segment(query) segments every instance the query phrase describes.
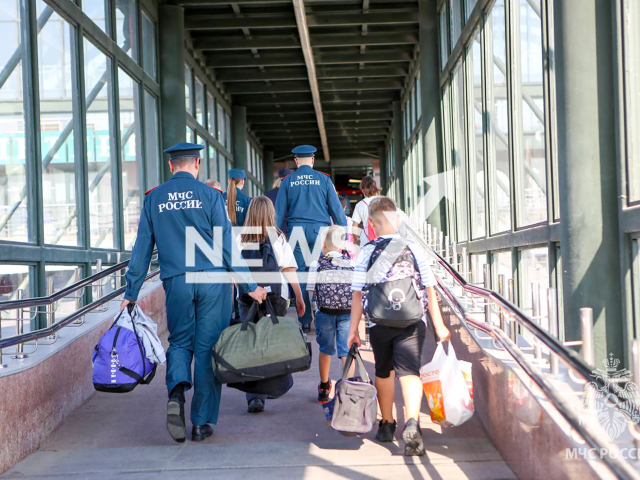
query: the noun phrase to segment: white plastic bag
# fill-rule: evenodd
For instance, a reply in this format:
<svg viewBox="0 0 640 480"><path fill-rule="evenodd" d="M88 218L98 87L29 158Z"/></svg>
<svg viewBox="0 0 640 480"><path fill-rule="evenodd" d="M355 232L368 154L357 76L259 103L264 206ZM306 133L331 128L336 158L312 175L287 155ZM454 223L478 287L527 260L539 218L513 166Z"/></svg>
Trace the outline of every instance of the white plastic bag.
<svg viewBox="0 0 640 480"><path fill-rule="evenodd" d="M448 344L448 354L444 349L442 343L438 343L433 359L420 369L420 375L430 410L430 415L433 422L446 426L459 426L470 418L474 411L473 402L464 372L470 377L470 363L457 360L452 344Z"/></svg>

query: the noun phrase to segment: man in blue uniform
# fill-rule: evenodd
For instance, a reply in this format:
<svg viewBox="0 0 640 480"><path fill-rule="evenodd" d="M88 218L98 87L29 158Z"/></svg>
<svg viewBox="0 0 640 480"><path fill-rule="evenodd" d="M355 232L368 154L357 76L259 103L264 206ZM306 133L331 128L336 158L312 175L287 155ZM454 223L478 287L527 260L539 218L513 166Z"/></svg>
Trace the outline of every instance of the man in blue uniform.
<svg viewBox="0 0 640 480"><path fill-rule="evenodd" d="M225 272L234 272L235 280L250 291L250 295L261 304L267 293L253 281L248 269L237 252L230 222L225 212L224 201L220 192L196 180L200 167L200 151L205 147L183 142L164 151L170 154L170 167L173 174L169 181L147 192L141 213L137 237L126 276L127 284L121 309L136 301L148 269L153 249L157 245L159 263L166 299L166 311L169 334L166 380L169 396L167 408L167 427L174 440L182 443L185 439L184 392L194 386L194 393L191 406L192 434L193 441L200 441L212 435L214 429L208 424L217 422L221 392L221 385L215 378L212 366L212 349L223 329L228 326L231 315L231 283ZM215 251L214 235L216 246L222 250L221 260L201 247L205 244ZM219 280L215 283L203 283L214 276ZM192 382L191 365L195 358L194 378ZM232 258L241 266L232 266Z"/></svg>
<svg viewBox="0 0 640 480"><path fill-rule="evenodd" d="M252 199L242 192L242 188L244 187L246 175L244 169L231 169L228 173L229 182L228 185L228 190L223 195L225 202L227 202L227 208L231 221L234 226L243 226L248 208L248 207ZM236 208L232 208L234 204Z"/></svg>
<svg viewBox="0 0 640 480"><path fill-rule="evenodd" d="M313 251L318 236L323 228L335 224L347 227L347 221L334 186L329 175L312 169L314 163L316 148L309 145L302 145L293 149L294 157L298 169L282 181L276 200L276 224L281 230L287 224L287 237L291 240L291 235L295 235L294 240L306 240L309 250ZM306 310L304 316L299 319L305 332L309 332L312 318L311 306L305 284L301 284ZM308 272L308 266L314 259L305 259L299 242L295 242L294 255L300 272ZM295 230L300 232L299 238Z"/></svg>

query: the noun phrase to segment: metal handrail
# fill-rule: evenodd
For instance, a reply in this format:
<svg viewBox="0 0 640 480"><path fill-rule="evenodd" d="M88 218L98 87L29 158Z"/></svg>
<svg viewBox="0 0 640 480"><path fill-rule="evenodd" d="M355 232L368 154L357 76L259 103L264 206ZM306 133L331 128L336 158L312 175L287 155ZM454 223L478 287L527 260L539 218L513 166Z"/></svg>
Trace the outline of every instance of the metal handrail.
<svg viewBox="0 0 640 480"><path fill-rule="evenodd" d="M557 408L559 412L574 430L593 448L601 448L606 439L602 438L587 429L579 417L567 403L561 393L531 363L521 351L517 344L502 330L469 317L465 314L466 309L452 292L449 286L445 285L442 279L436 276L439 291L447 298L449 303L460 311L465 322L486 333L492 338L494 342L498 342ZM465 291L481 296L494 303L501 308L520 324L524 326L561 358L569 366L582 375L586 374L587 380L602 384L589 374L589 368L575 352L570 351L539 327L516 306L495 292L469 284L458 272L425 242L423 238L408 225L406 225L408 231L424 246L426 251L433 256L436 262L450 274ZM640 479L640 474L634 467L617 456L604 455L600 458L618 478ZM618 398L617 391L611 391L612 394Z"/></svg>
<svg viewBox="0 0 640 480"><path fill-rule="evenodd" d="M517 306L494 291L468 283L442 256L433 250L415 230L408 225L406 225L408 231L422 244L425 249L435 260L459 285L464 291L482 297L496 305L519 324L524 327L530 332L550 350L560 357L567 365L573 369L589 382L595 381L599 386L606 387L606 383L600 378L594 378L591 374L592 370L575 351L570 350L533 321ZM615 387L609 392L617 396L621 389ZM626 399L618 399L623 401Z"/></svg>
<svg viewBox="0 0 640 480"><path fill-rule="evenodd" d="M128 266L130 260L126 260L98 272L83 279L59 291L47 296L27 298L20 300L12 300L0 302L0 311L51 305L52 304L74 292L84 288L107 276L111 275ZM157 250L153 250L152 256L157 254Z"/></svg>
<svg viewBox="0 0 640 480"><path fill-rule="evenodd" d="M51 305L77 291L86 288L94 283L127 267L130 260L126 260L87 277L59 291L47 296L6 301L0 302L0 311L38 307ZM93 310L125 292L127 286L123 286L94 301L59 321L44 328L6 338L0 338L0 351L5 348L48 337L82 317ZM145 281L158 275L161 271L157 269L147 274Z"/></svg>
<svg viewBox="0 0 640 480"><path fill-rule="evenodd" d="M40 339L54 334L59 330L103 304L123 294L126 289L126 285L111 292L99 299L91 303L84 306L80 309L52 325L48 327L19 335L0 339L0 349L2 349L31 341ZM156 276L160 273L160 269L156 269L148 274L145 278L146 281Z"/></svg>

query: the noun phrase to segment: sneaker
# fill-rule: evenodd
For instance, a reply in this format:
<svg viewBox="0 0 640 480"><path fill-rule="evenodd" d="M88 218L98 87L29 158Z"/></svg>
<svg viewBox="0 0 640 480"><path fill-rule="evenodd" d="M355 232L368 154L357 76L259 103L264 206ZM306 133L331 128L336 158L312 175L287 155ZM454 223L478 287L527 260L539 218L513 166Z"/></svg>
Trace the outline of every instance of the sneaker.
<svg viewBox="0 0 640 480"><path fill-rule="evenodd" d="M248 413L260 413L264 412L265 407L265 403L263 399L261 398L253 398L248 404Z"/></svg>
<svg viewBox="0 0 640 480"><path fill-rule="evenodd" d="M311 331L311 325L303 325L302 328L303 332L306 333L310 333Z"/></svg>
<svg viewBox="0 0 640 480"><path fill-rule="evenodd" d="M403 440L405 444L404 453L405 456L424 456L425 452L420 425L416 420L412 418L405 425L403 433Z"/></svg>
<svg viewBox="0 0 640 480"><path fill-rule="evenodd" d="M376 435L376 439L381 442L392 442L394 438L394 434L396 427L396 422L395 420L391 423L387 421L382 422L382 419L379 423L379 427L378 431Z"/></svg>
<svg viewBox="0 0 640 480"><path fill-rule="evenodd" d="M318 386L318 396L317 401L320 403L327 403L330 399L330 394L332 387L332 383L330 379L328 383L329 384L329 388L325 388L324 389L322 381Z"/></svg>

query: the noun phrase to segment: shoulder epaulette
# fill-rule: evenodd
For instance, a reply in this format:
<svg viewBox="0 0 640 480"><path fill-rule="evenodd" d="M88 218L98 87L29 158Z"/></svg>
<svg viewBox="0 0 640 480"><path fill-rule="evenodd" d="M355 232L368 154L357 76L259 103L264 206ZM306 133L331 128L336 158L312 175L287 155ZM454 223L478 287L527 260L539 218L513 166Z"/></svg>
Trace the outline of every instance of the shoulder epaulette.
<svg viewBox="0 0 640 480"><path fill-rule="evenodd" d="M156 186L154 187L153 187L145 192L145 195L147 195L153 190L158 187Z"/></svg>
<svg viewBox="0 0 640 480"><path fill-rule="evenodd" d="M328 173L322 172L323 171L318 171L318 172L323 174L329 177L330 179L331 177L332 176Z"/></svg>
<svg viewBox="0 0 640 480"><path fill-rule="evenodd" d="M214 186L208 185L215 190L219 191L222 195L224 192L222 190Z"/></svg>

